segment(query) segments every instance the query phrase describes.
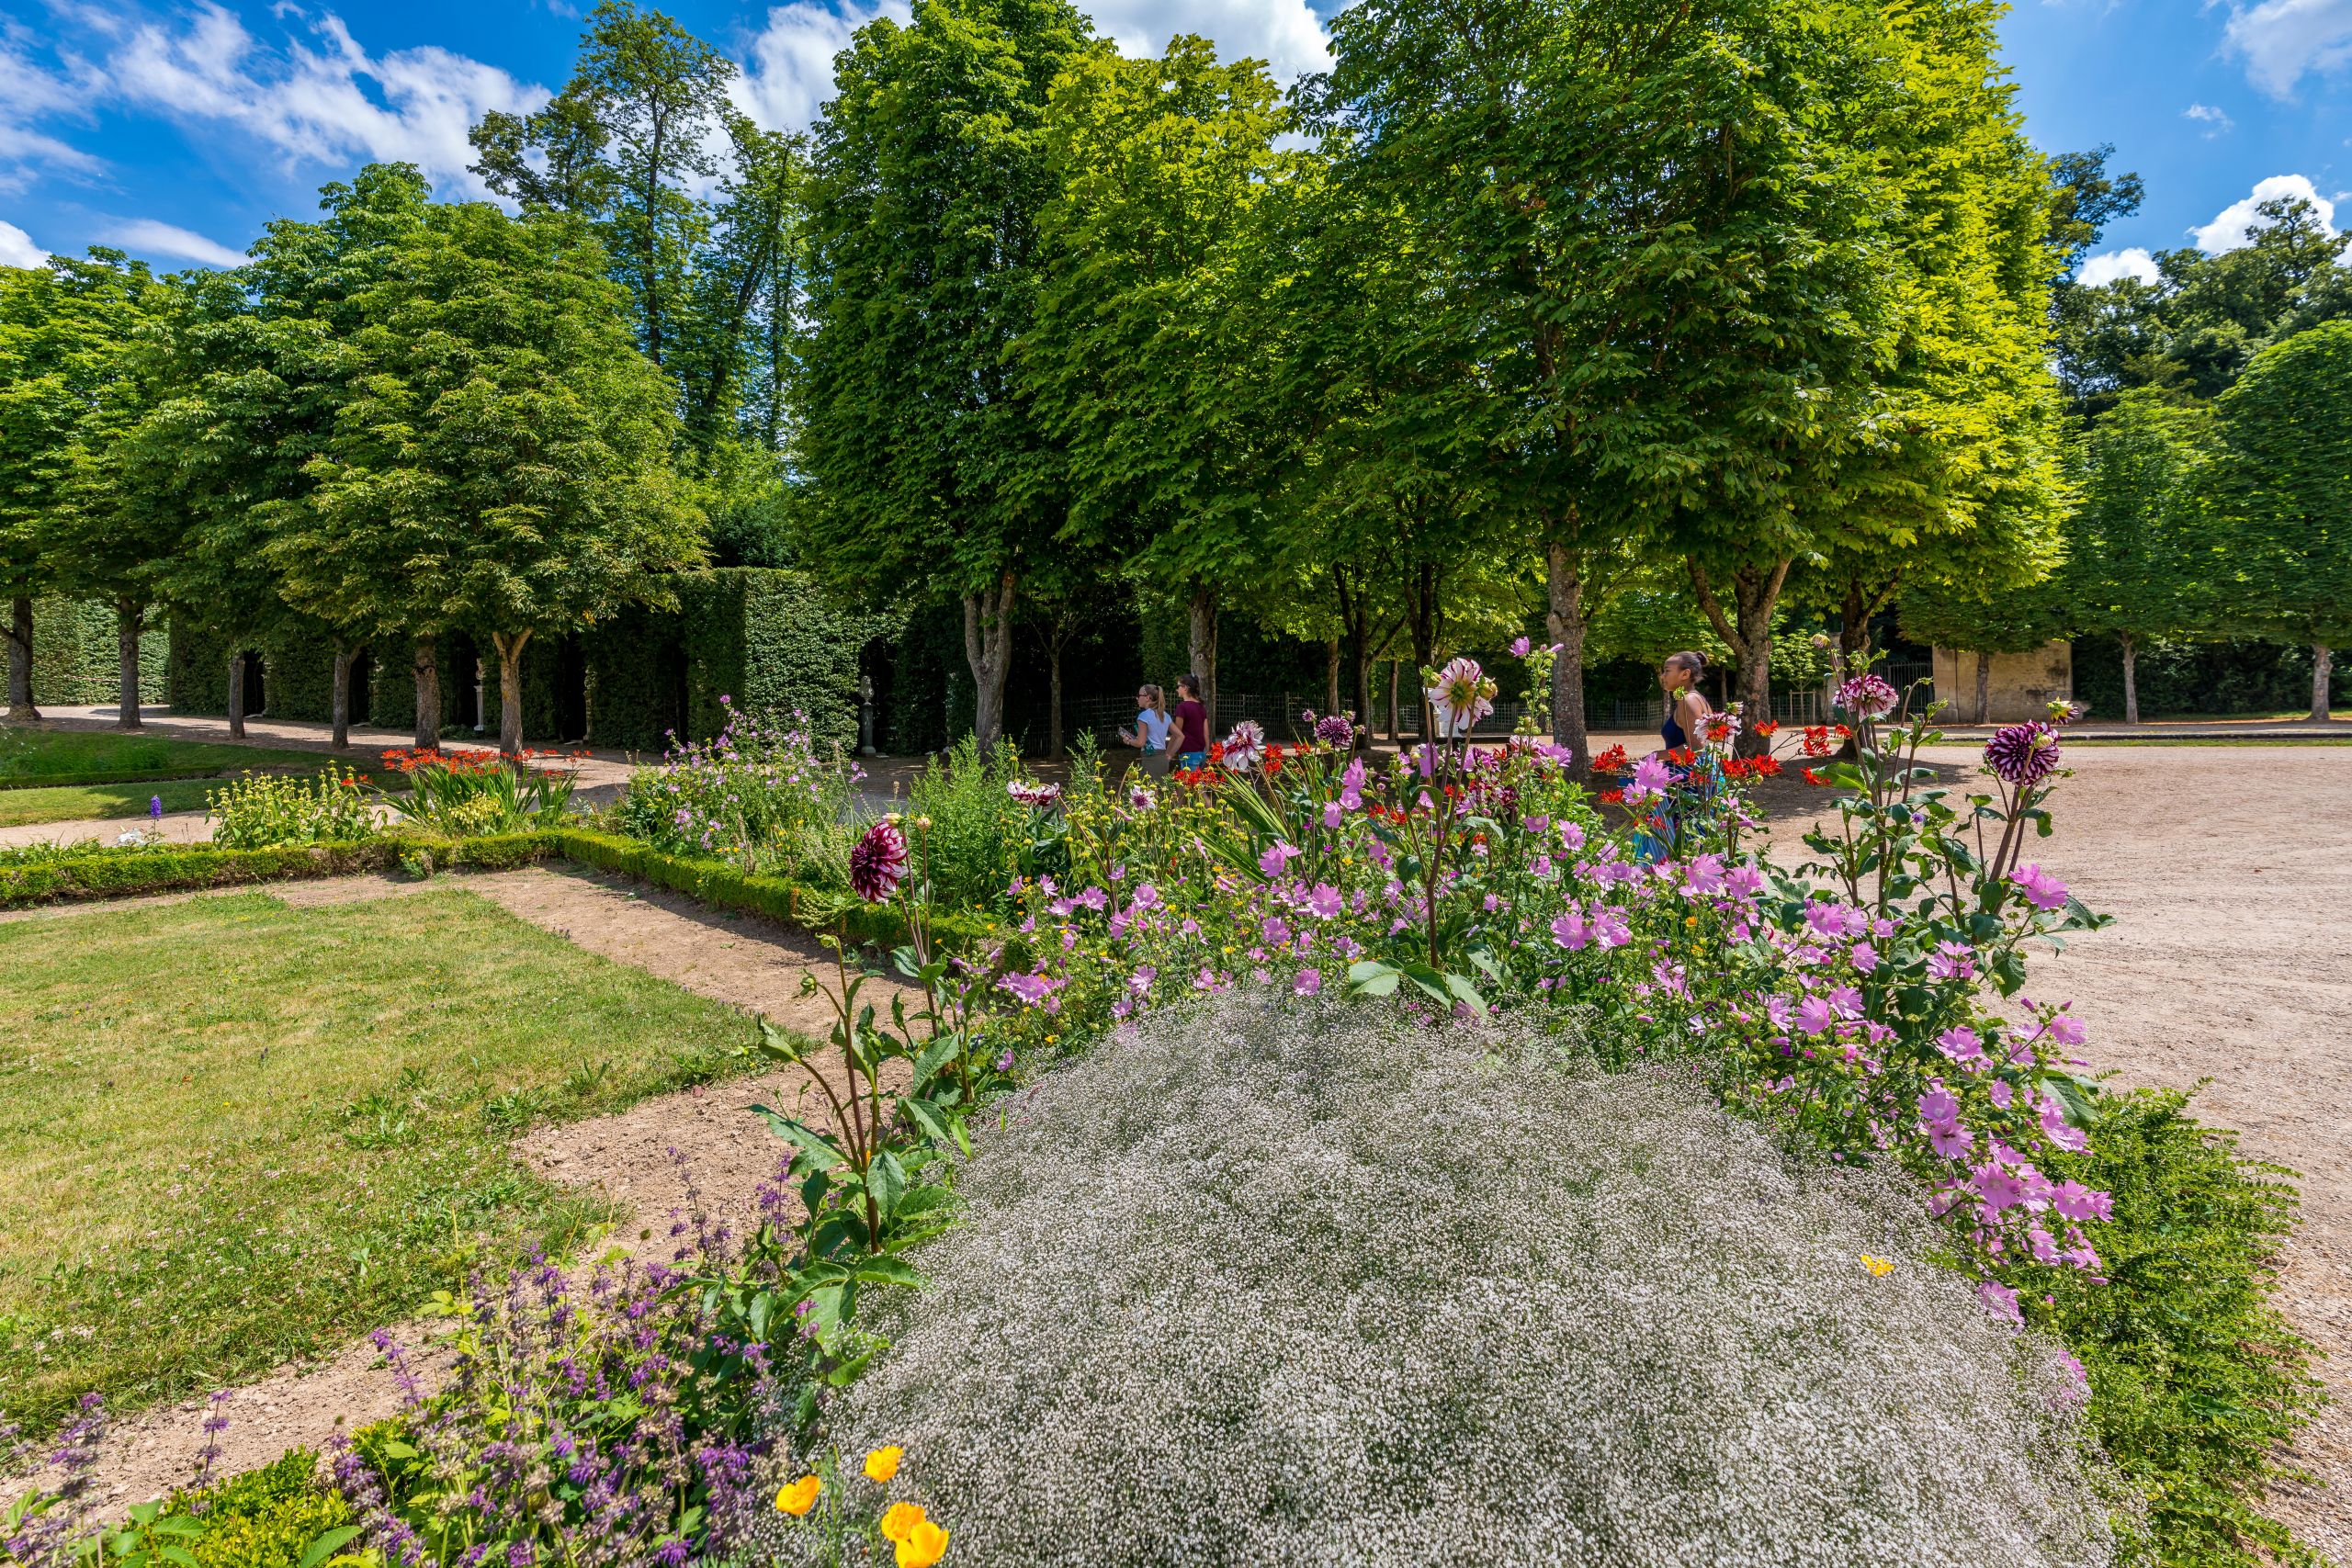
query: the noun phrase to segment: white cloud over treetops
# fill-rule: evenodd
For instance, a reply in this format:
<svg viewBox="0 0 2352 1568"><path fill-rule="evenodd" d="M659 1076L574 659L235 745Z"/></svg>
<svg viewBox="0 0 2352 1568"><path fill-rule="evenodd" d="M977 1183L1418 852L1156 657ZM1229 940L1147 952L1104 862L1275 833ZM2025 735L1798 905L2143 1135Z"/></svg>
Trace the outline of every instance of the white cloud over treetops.
<svg viewBox="0 0 2352 1568"><path fill-rule="evenodd" d="M1301 73L1329 68L1326 34L1305 0L1097 0L1090 10L1098 29L1128 55L1159 54L1179 31L1197 34L1216 40L1221 59L1255 58L1266 61L1277 79L1285 83ZM880 16L905 23L911 15L908 0L854 0L839 10L818 0L797 0L772 8L746 54L736 95L740 107L770 130L801 130L814 123L820 107L832 96L832 59L850 45L855 32Z"/></svg>
<svg viewBox="0 0 2352 1568"><path fill-rule="evenodd" d="M136 253L193 261L208 265L225 268L240 265L247 259L238 252L196 232L151 219L140 219L117 223L103 231L101 241Z"/></svg>
<svg viewBox="0 0 2352 1568"><path fill-rule="evenodd" d="M2225 32L2229 47L2245 59L2249 77L2259 86L2277 96L2286 96L2306 72L2326 73L2352 62L2352 0L2262 0L2256 5L2233 6Z"/></svg>
<svg viewBox="0 0 2352 1568"><path fill-rule="evenodd" d="M2087 257L2079 267L2075 280L2086 288L2101 287L2126 276L2144 283L2153 284L2158 280L2159 271L2149 250L2142 247L2132 247L2114 252Z"/></svg>
<svg viewBox="0 0 2352 1568"><path fill-rule="evenodd" d="M35 58L35 39L21 24L0 17L0 195L23 190L41 173L60 173L85 180L103 173L103 162L34 127L39 120L58 117L83 118L100 89L100 82L87 62L68 54L53 68L44 68Z"/></svg>
<svg viewBox="0 0 2352 1568"><path fill-rule="evenodd" d="M103 67L115 96L177 119L233 124L281 152L290 164L338 164L356 160L413 162L445 192L480 197L489 192L467 169L473 156L466 133L488 110L527 112L548 100L548 89L518 82L503 70L431 45L371 56L332 13L312 23L311 41L290 36L282 49L263 46L235 15L212 0L202 0L177 28L145 22L131 28L107 55Z"/></svg>
<svg viewBox="0 0 2352 1568"><path fill-rule="evenodd" d="M40 265L49 254L37 245L24 230L4 220L0 220L0 266L32 267Z"/></svg>
<svg viewBox="0 0 2352 1568"><path fill-rule="evenodd" d="M2212 221L2193 231L2195 244L2211 254L2239 248L2249 243L2252 229L2262 220L2256 209L2259 204L2268 200L2300 198L2311 204L2323 226L2334 232L2335 202L2321 195L2308 177L2301 175L2272 175L2258 182L2248 196L2224 209Z"/></svg>

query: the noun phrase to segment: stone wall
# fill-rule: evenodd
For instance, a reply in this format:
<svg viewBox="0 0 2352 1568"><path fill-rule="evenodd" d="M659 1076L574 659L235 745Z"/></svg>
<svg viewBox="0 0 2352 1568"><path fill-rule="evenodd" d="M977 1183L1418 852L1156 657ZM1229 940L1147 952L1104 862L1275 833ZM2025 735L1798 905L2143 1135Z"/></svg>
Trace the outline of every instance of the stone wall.
<svg viewBox="0 0 2352 1568"><path fill-rule="evenodd" d="M2058 640L2027 653L1998 653L1988 656L1940 647L1933 649L1933 679L1937 699L1948 705L1943 715L1946 723L2012 723L2044 716L2051 704L2073 698L2072 644ZM1976 709L1979 660L1989 657L1988 712L1981 716Z"/></svg>

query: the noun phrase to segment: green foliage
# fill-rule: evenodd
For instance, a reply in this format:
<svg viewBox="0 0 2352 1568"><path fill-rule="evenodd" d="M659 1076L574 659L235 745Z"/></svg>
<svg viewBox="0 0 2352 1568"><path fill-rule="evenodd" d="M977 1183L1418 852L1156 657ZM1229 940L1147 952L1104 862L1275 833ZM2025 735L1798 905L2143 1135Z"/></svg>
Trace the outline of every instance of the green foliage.
<svg viewBox="0 0 2352 1568"><path fill-rule="evenodd" d="M204 1532L186 1545L198 1568L353 1568L367 1560L357 1554L312 1553L322 1537L354 1524L352 1506L340 1495L319 1483L317 1458L309 1449L292 1449L268 1465L235 1476L198 1491L175 1493L170 1500L167 1516L194 1519Z"/></svg>
<svg viewBox="0 0 2352 1568"><path fill-rule="evenodd" d="M0 908L120 897L151 893L216 888L392 869L413 861L441 866L489 870L508 869L546 857L551 847L543 835L524 834L450 841L396 838L246 850L206 846L142 848L126 852L98 845L76 846L0 862Z"/></svg>
<svg viewBox="0 0 2352 1568"><path fill-rule="evenodd" d="M2352 320L2321 325L2262 352L2219 401L2224 453L2210 472L2219 491L2216 504L2232 524L2224 569L2232 585L2223 612L2239 628L2284 639L2335 647L2352 642L2352 489L2345 481L2352 468Z"/></svg>
<svg viewBox="0 0 2352 1568"><path fill-rule="evenodd" d="M480 753L410 754L395 757L408 786L405 794L383 796L399 818L425 833L457 840L524 834L559 826L567 818L576 779L573 770L520 760L485 759Z"/></svg>
<svg viewBox="0 0 2352 1568"><path fill-rule="evenodd" d="M92 601L52 596L34 601L33 694L38 705L113 704L119 694L119 659L116 613L110 606ZM141 691L164 689L169 665L169 637L152 634L142 639L140 651Z"/></svg>
<svg viewBox="0 0 2352 1568"><path fill-rule="evenodd" d="M712 742L673 746L659 766L639 769L611 817L623 831L673 854L718 855L743 867L841 891L848 890L848 854L867 817L855 785L863 775L839 748L815 744L803 716L766 716L730 709L728 726Z"/></svg>
<svg viewBox="0 0 2352 1568"><path fill-rule="evenodd" d="M2202 1125L2188 1113L2188 1095L2170 1089L2103 1096L2087 1153L2064 1159L2063 1173L2113 1194L2114 1219L2098 1238L2107 1283L2092 1283L2049 1269L2055 1304L2034 1316L2059 1333L2086 1365L2093 1393L2088 1417L2105 1450L2148 1498L2148 1530L2162 1562L2185 1568L2253 1568L2257 1562L2317 1561L2260 1510L2265 1486L2280 1473L2278 1454L2318 1405L2309 1346L2290 1329L2270 1300L2277 1250L2294 1224L2297 1200L2285 1172L2242 1157L2233 1134Z"/></svg>
<svg viewBox="0 0 2352 1568"><path fill-rule="evenodd" d="M248 774L208 795L207 812L215 818L212 843L230 850L250 850L315 843L362 841L376 835L370 796L360 788L356 777L330 771L308 779Z"/></svg>
<svg viewBox="0 0 2352 1568"><path fill-rule="evenodd" d="M770 716L807 714L811 739L820 747L854 747L857 739L859 657L866 640L887 633L891 624L882 617L836 609L802 572L741 569L691 575L677 583L689 676L684 736L696 739L716 736L727 726L729 700L737 711Z"/></svg>
<svg viewBox="0 0 2352 1568"><path fill-rule="evenodd" d="M2106 415L2074 442L2069 463L2080 499L2067 531L2068 558L2064 579L2071 629L2147 638L2211 623L2214 606L2206 592L2214 573L2199 476L2219 445L2211 409L2149 390L2124 393Z"/></svg>
<svg viewBox="0 0 2352 1568"><path fill-rule="evenodd" d="M1017 752L1006 742L983 751L975 737L958 739L944 757L934 757L910 783L908 813L912 818L928 818L930 826L914 839L919 862L911 873L927 880L933 898L944 908L990 908L1004 905L1014 879L1039 869L1034 863L1037 827L1032 808L1011 797L1007 786L1025 776Z"/></svg>

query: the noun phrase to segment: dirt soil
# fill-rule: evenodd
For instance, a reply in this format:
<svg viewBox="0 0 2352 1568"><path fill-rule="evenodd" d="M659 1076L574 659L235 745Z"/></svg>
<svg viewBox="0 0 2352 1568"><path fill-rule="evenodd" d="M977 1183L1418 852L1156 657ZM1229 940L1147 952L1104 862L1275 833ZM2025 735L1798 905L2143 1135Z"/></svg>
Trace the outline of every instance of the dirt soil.
<svg viewBox="0 0 2352 1568"><path fill-rule="evenodd" d="M2072 940L2065 953L2034 960L2029 995L2074 1000L2090 1032L2082 1057L2124 1084L2191 1088L2206 1080L2194 1103L2202 1121L2240 1131L2245 1153L2298 1171L2303 1222L2282 1253L2278 1299L2288 1317L2329 1358L2318 1370L2334 1402L2309 1431L2295 1458L2328 1486L2282 1490L2274 1511L2325 1552L2352 1564L2352 947L2341 934L2352 899L2352 750L2336 747L2084 747L2066 751L2074 774L2053 801L2056 834L2027 851L2115 925ZM1773 824L1775 845L1793 850L1807 816L1794 812ZM1964 768L1975 763L1974 751L1951 748L1927 760Z"/></svg>
<svg viewBox="0 0 2352 1568"><path fill-rule="evenodd" d="M372 874L275 886L265 890L298 908L461 886L594 953L644 969L697 993L764 1015L783 1028L821 1041L832 1022L823 1000L800 994L800 976L817 965L830 975L832 957L799 933L755 919L715 913L683 898L596 874L534 867L511 872L427 879ZM528 1131L515 1145L525 1162L553 1179L600 1187L626 1205L631 1217L615 1242L635 1258L666 1258L674 1248L672 1218L697 1207L714 1219L740 1220L753 1211L758 1186L775 1174L783 1145L750 1108L761 1102L829 1130L833 1118L812 1077L788 1068L662 1096L613 1115ZM327 1362L290 1366L232 1393L214 1471L226 1475L268 1462L291 1446L322 1449L334 1435L395 1414L401 1402L396 1381L373 1345L362 1340ZM109 1434L94 1481L114 1506L161 1495L195 1474L205 1445L206 1402L198 1400L141 1413ZM429 1385L447 1371L448 1357L433 1349L437 1325L420 1320L390 1327L395 1342L422 1348L412 1363ZM91 911L86 905L9 913L0 919L60 918ZM888 992L876 982L865 995L886 1005ZM220 894L163 895L141 903Z"/></svg>

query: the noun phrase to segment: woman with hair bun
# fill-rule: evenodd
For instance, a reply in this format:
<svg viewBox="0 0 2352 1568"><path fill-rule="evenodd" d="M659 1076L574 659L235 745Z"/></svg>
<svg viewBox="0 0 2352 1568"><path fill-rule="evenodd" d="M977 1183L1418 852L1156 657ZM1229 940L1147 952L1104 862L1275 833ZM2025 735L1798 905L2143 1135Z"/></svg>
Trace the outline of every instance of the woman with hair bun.
<svg viewBox="0 0 2352 1568"><path fill-rule="evenodd" d="M1661 688L1668 697L1668 711L1660 729L1666 751L1675 751L1696 747L1704 737L1704 725L1713 711L1700 686L1705 671L1705 659L1700 652L1685 650L1669 654L1661 666L1658 678Z"/></svg>
<svg viewBox="0 0 2352 1568"><path fill-rule="evenodd" d="M1651 755L1663 761L1673 781L1635 837L1635 853L1643 862L1653 862L1675 853L1690 835L1689 830L1710 815L1718 795L1721 780L1702 745L1713 711L1701 688L1706 664L1702 654L1687 650L1670 654L1661 664L1658 680L1669 704L1660 729L1664 749Z"/></svg>

